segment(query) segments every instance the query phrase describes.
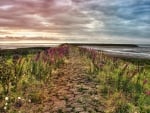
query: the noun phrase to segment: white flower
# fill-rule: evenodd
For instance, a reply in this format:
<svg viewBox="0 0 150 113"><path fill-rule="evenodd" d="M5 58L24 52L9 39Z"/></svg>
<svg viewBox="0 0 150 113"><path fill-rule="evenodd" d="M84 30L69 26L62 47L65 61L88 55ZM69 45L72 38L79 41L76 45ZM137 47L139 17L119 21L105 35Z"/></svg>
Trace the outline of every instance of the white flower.
<svg viewBox="0 0 150 113"><path fill-rule="evenodd" d="M6 102L5 105L6 106L9 104Z"/></svg>
<svg viewBox="0 0 150 113"><path fill-rule="evenodd" d="M22 99L20 98L22 97L18 97L18 100Z"/></svg>
<svg viewBox="0 0 150 113"><path fill-rule="evenodd" d="M9 99L9 97L5 97L5 100L8 101Z"/></svg>
<svg viewBox="0 0 150 113"><path fill-rule="evenodd" d="M31 101L29 98L28 102L30 103Z"/></svg>
<svg viewBox="0 0 150 113"><path fill-rule="evenodd" d="M4 109L5 110L8 108L5 106Z"/></svg>

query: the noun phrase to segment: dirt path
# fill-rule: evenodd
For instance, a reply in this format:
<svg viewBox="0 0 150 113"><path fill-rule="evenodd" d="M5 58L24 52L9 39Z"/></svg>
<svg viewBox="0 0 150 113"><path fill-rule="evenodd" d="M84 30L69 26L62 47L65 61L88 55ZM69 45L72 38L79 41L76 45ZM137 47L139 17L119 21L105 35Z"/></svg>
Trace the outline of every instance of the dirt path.
<svg viewBox="0 0 150 113"><path fill-rule="evenodd" d="M101 98L101 97L98 92L97 87L98 87L98 83L96 83L91 79L90 78L91 75L86 74L89 67L89 64L86 62L84 57L80 57L79 53L76 50L72 51L71 49L68 62L58 70L58 73L52 77L53 84L52 89L49 93L50 98L48 102L49 104L49 109L45 110L45 113L102 113L104 109L104 108L101 102L100 104Z"/></svg>

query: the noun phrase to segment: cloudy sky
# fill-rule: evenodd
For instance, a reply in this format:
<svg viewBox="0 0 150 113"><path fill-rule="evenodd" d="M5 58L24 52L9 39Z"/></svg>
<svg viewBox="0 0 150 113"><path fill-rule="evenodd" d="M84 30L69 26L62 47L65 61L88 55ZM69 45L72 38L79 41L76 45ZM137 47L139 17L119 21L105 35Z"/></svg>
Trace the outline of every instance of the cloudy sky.
<svg viewBox="0 0 150 113"><path fill-rule="evenodd" d="M47 42L57 42L55 41L62 42L86 42L109 43L145 43L150 44L150 0L0 0L0 43L9 42L14 42L28 40L26 41L32 40L32 42L41 42L41 40Z"/></svg>

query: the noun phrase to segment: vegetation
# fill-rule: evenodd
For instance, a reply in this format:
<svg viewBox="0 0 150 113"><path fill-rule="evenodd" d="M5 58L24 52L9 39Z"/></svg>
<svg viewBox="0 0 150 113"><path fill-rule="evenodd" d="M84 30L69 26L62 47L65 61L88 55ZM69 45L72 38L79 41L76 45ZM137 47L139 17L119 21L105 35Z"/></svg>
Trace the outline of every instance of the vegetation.
<svg viewBox="0 0 150 113"><path fill-rule="evenodd" d="M63 64L68 55L68 53L69 47L65 46L61 46L61 47L54 48L50 48L43 51L40 51L36 54L31 53L26 55L15 54L9 55L7 54L6 56L2 55L0 58L0 101L1 99L0 108L0 112L9 112L10 108L11 105L14 104L15 108L20 107L22 102L25 101L33 102L37 103L41 102L42 98L42 91L41 93L35 89L39 87L39 86L44 87L45 85L49 85L50 87L51 80L50 82L52 72L58 68L59 68L59 66ZM28 90L31 90L31 88L29 89L29 87L33 88L31 92L29 92ZM27 90L29 94L25 95L25 94ZM16 99L18 99L19 97L19 103ZM20 104L19 106L17 105Z"/></svg>
<svg viewBox="0 0 150 113"><path fill-rule="evenodd" d="M118 113L149 113L150 111L150 73L149 75L150 69L150 62L149 60L131 59L123 59L105 55L102 51L98 52L94 50L81 48L80 51L81 55L86 55L88 59L92 62L90 71L89 72L90 74L94 74L96 75L96 79L99 83L100 85L99 89L104 97L107 98L108 102L110 105L108 109L110 108L112 109L113 107L113 112Z"/></svg>
<svg viewBox="0 0 150 113"><path fill-rule="evenodd" d="M51 90L52 84L52 80L51 76L56 72L59 67L64 65L67 62L70 50L72 50L76 48L80 55L85 57L85 62L88 62L90 67L86 73L89 75L89 78L94 75L94 79L99 85L99 91L105 100L106 108L104 111L107 113L150 113L150 60L131 59L127 59L123 58L123 59L105 55L102 51L96 51L91 49L79 48L66 45L57 47L39 50L36 52L28 52L28 54L8 54L4 55L4 54L0 56L0 112L10 112L17 113L17 109L21 107L24 104L34 103L35 104L42 104L44 99L48 97L45 95L44 91ZM85 89L81 87L79 90L81 92Z"/></svg>

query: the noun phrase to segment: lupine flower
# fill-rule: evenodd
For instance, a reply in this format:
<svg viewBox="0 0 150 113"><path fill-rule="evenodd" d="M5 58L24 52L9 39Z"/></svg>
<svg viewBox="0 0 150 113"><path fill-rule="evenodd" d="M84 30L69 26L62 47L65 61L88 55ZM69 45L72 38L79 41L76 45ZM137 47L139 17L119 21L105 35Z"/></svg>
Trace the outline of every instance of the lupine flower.
<svg viewBox="0 0 150 113"><path fill-rule="evenodd" d="M35 60L35 61L39 61L38 60L40 56L40 52L36 55Z"/></svg>
<svg viewBox="0 0 150 113"><path fill-rule="evenodd" d="M101 61L98 66L99 66L99 68L103 67L105 63L104 61Z"/></svg>
<svg viewBox="0 0 150 113"><path fill-rule="evenodd" d="M146 91L146 95L150 96L150 91Z"/></svg>
<svg viewBox="0 0 150 113"><path fill-rule="evenodd" d="M148 82L145 78L143 81L143 84L146 84Z"/></svg>

